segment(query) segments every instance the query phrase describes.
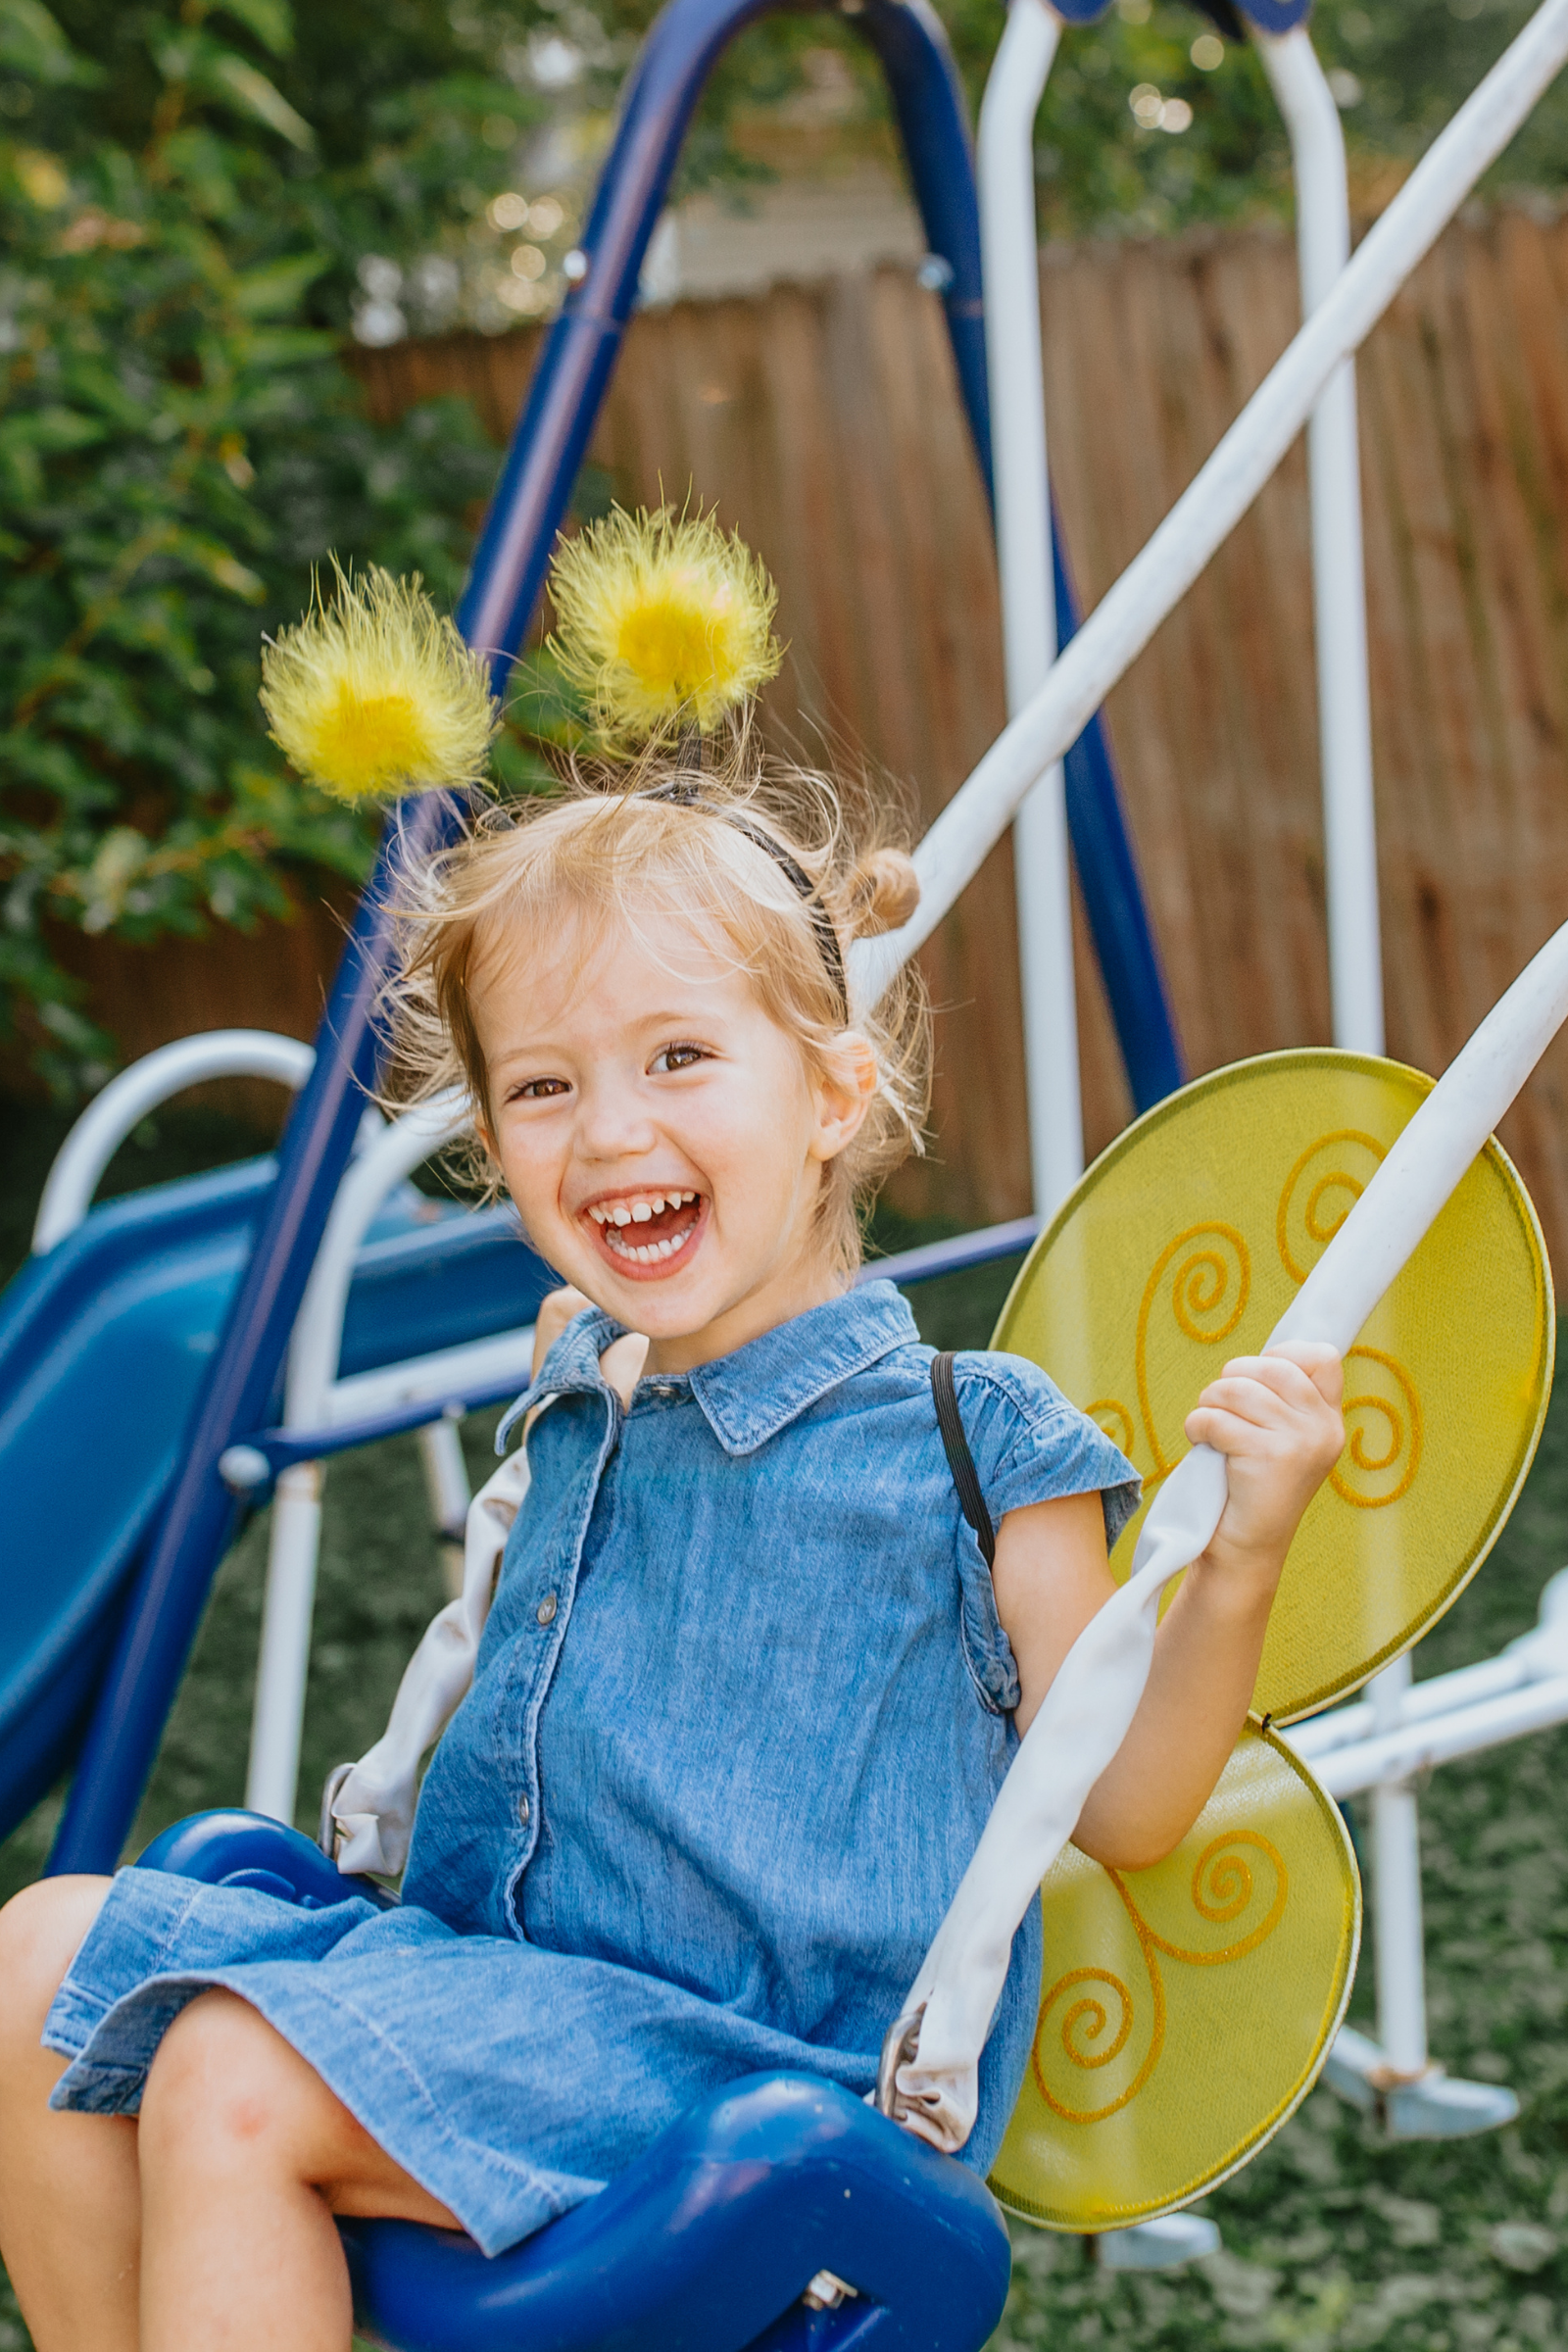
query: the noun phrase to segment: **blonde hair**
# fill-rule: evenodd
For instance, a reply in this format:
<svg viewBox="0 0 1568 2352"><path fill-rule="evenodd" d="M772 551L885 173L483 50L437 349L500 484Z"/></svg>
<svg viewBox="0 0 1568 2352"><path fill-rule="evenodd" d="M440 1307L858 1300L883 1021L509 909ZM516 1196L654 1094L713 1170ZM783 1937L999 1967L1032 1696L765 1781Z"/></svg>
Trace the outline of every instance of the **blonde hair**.
<svg viewBox="0 0 1568 2352"><path fill-rule="evenodd" d="M431 861L410 861L396 905L399 961L386 995L392 1048L391 1092L405 1105L455 1085L466 1089L479 1126L491 1128L488 1079L469 994L480 963L506 934L521 926L540 934L564 901L597 927L645 907L677 914L725 943L770 1017L795 1040L809 1069L826 1071L834 1043L851 1022L842 991L842 963L853 940L902 924L919 900L912 862L870 810L868 794L846 792L823 774L766 754L747 711L703 744L654 744L635 762L567 759L560 796L486 809L460 843ZM848 1278L859 1264L861 1221L881 1184L922 1142L930 1089L930 1013L918 968L909 964L869 1014L853 1023L875 1053L879 1085L860 1128L844 1152L825 1165L817 1212L817 1237L832 1266ZM464 1173L493 1199L501 1190L500 1171L477 1140L458 1149ZM809 879L810 902L750 829L764 833ZM825 914L839 945L841 969L832 969L817 926Z"/></svg>

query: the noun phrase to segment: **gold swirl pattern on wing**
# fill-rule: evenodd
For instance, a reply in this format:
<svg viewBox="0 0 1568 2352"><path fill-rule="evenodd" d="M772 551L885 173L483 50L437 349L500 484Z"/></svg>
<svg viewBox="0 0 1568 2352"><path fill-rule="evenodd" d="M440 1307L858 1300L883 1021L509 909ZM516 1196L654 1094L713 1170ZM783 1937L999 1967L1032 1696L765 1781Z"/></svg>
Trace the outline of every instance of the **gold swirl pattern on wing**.
<svg viewBox="0 0 1568 2352"><path fill-rule="evenodd" d="M1394 1503L1410 1491L1420 1466L1423 1439L1422 1418L1418 1395L1408 1374L1393 1355L1360 1343L1349 1350L1344 1360L1348 1377L1352 1365L1377 1367L1370 1375L1373 1385L1352 1394L1348 1377L1343 1410L1348 1433L1347 1446L1330 1478L1335 1493L1354 1508L1379 1509ZM1378 1382L1395 1394L1379 1394Z"/></svg>
<svg viewBox="0 0 1568 2352"><path fill-rule="evenodd" d="M1152 1313L1169 1274L1169 1305L1176 1326L1190 1341L1215 1347L1234 1334L1246 1311L1251 1283L1250 1257L1245 1238L1234 1227L1215 1221L1191 1227L1172 1240L1160 1253L1145 1287L1136 1328L1135 1364L1140 1409L1153 1463L1153 1474L1145 1487L1148 1493L1176 1466L1162 1447L1155 1425L1148 1374L1148 1340Z"/></svg>
<svg viewBox="0 0 1568 2352"><path fill-rule="evenodd" d="M1131 1459L1136 1436L1133 1416L1116 1397L1102 1397L1085 1407L1087 1417L1094 1421L1107 1439Z"/></svg>
<svg viewBox="0 0 1568 2352"><path fill-rule="evenodd" d="M1244 1921L1267 1895L1267 1907L1252 1927L1220 1949L1206 1950L1180 1945L1155 1932L1144 1918L1122 1874L1106 1865L1106 1872L1127 1913L1147 1971L1151 2004L1150 2047L1133 2078L1117 2096L1090 2110L1069 2105L1047 2078L1048 2035L1063 2000L1067 2004L1051 2035L1072 2066L1090 2074L1105 2067L1124 2050L1133 2033L1138 2012L1131 1987L1105 1965L1078 1967L1059 1977L1043 1998L1031 2059L1034 2081L1048 2107L1064 2121L1084 2125L1101 2123L1129 2105L1147 2085L1159 2063L1165 2040L1166 2001L1160 1959L1200 1967L1226 1965L1253 1951L1274 1933L1285 1913L1290 1878L1280 1850L1259 1833L1238 1828L1211 1841L1196 1859L1189 1889L1195 1911L1207 1923L1229 1927Z"/></svg>
<svg viewBox="0 0 1568 2352"><path fill-rule="evenodd" d="M1262 1918L1237 1939L1214 1951L1177 1946L1150 1931L1151 1942L1167 1957L1194 1966L1223 1965L1256 1948L1273 1933L1283 1915L1289 1892L1288 1871L1281 1852L1261 1834L1239 1828L1211 1841L1195 1863L1190 1890L1192 1902L1200 1917L1213 1925L1232 1926L1255 1909L1258 1896L1258 1867L1250 1855L1261 1857L1274 1890Z"/></svg>
<svg viewBox="0 0 1568 2352"><path fill-rule="evenodd" d="M1276 1215L1276 1239L1280 1256L1293 1281L1298 1285L1304 1282L1311 1266L1300 1262L1299 1244L1311 1245L1314 1259L1332 1241L1386 1153L1386 1147L1375 1138L1359 1130L1348 1129L1326 1132L1307 1147L1292 1168L1280 1196ZM1372 1165L1358 1173L1348 1164L1352 1152L1368 1154ZM1299 1235L1295 1228L1298 1212L1300 1220Z"/></svg>
<svg viewBox="0 0 1568 2352"><path fill-rule="evenodd" d="M1074 2064L1091 2071L1110 2063L1126 2043L1133 2022L1133 1999L1125 1983L1111 1972L1086 1968L1069 1972L1053 1991L1058 1993L1082 1983L1108 1985L1121 2004L1120 2024L1102 2050L1093 2046L1104 2032L1109 2021L1103 2001L1093 1995L1083 1995L1068 2007L1060 2028L1061 2044Z"/></svg>
<svg viewBox="0 0 1568 2352"><path fill-rule="evenodd" d="M1103 1991L1082 1992L1067 2007L1054 2035L1070 2064L1089 2073L1109 2064L1124 2049L1134 2027L1136 2008L1130 1986L1107 1967L1083 1967L1066 1972L1043 1998L1031 2057L1034 2081L1048 2107L1064 2121L1084 2125L1102 2122L1130 2104L1148 2084L1162 2052L1164 2035L1164 1988L1142 1920L1115 1872L1108 1873L1128 1911L1143 1952L1150 1984L1152 2028L1150 2047L1130 2083L1118 2094L1096 2108L1072 2107L1049 2082L1046 2061L1047 2032L1060 1999L1080 1986L1094 1986ZM1116 2004L1112 2031L1112 2012L1106 2008L1105 1994ZM1097 2046L1109 2030L1111 2035L1102 2048Z"/></svg>

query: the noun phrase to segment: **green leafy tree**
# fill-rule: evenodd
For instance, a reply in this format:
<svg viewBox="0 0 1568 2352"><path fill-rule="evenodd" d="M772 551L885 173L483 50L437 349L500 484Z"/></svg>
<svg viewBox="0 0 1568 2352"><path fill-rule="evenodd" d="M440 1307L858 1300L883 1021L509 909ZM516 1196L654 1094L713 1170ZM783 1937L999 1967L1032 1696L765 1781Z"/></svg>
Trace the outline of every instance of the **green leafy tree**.
<svg viewBox="0 0 1568 2352"><path fill-rule="evenodd" d="M299 612L327 550L422 573L440 598L453 597L495 461L466 403L431 403L389 428L371 425L320 289L344 269L364 222L423 204L464 101L449 94L405 138L403 179L379 148L333 169L308 120L267 68L293 39L285 0L187 1L177 15L145 14L109 59L74 42L38 0L0 0L0 959L11 1019L57 1087L95 1079L108 1052L54 953L60 925L137 938L288 911L293 874L308 866L358 879L372 851L372 825L299 784L266 737L255 701L261 632Z"/></svg>

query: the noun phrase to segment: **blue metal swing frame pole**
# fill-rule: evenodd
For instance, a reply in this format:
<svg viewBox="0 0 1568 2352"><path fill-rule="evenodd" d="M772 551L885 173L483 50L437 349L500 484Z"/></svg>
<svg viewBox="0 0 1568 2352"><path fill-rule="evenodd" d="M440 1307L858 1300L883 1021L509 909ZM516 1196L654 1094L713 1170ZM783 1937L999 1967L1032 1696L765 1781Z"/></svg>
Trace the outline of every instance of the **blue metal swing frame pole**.
<svg viewBox="0 0 1568 2352"><path fill-rule="evenodd" d="M322 1020L315 1072L298 1101L281 1144L278 1172L163 1516L132 1588L48 1867L51 1873L113 1870L131 1826L217 1566L232 1531L235 1506L217 1470L225 1447L265 1422L308 1275L378 1060L375 1005L388 956L388 887L400 861L427 857L453 832L461 812L449 797L433 793L404 803L390 825ZM778 0L671 0L652 29L630 82L583 243L585 270L548 338L488 515L457 620L467 640L488 655L499 686L523 640L636 298L638 275L692 115L712 63L729 40ZM960 386L987 488L991 465L976 199L962 93L941 24L925 0L865 0L848 12L885 71L929 245L952 272L943 297ZM1067 757L1068 809L1081 884L1136 1102L1142 1109L1182 1082L1179 1054L1103 734L1097 718ZM1058 559L1057 604L1067 636L1075 611Z"/></svg>

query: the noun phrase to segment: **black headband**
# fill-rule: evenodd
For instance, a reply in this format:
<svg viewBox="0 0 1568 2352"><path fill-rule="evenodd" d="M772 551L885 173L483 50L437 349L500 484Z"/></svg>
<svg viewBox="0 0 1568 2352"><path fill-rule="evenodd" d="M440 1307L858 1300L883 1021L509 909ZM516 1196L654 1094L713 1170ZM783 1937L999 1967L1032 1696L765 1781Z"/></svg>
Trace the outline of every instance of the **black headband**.
<svg viewBox="0 0 1568 2352"><path fill-rule="evenodd" d="M825 965L839 999L847 1025L850 1019L850 1001L843 956L836 929L810 877L791 853L768 832L738 812L702 799L698 777L683 772L666 783L636 797L668 803L716 816L762 850L786 876L800 897L811 922Z"/></svg>

